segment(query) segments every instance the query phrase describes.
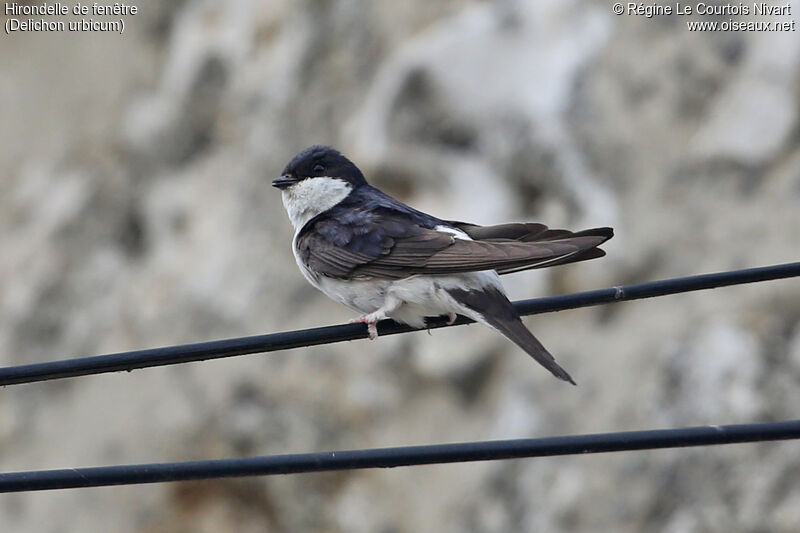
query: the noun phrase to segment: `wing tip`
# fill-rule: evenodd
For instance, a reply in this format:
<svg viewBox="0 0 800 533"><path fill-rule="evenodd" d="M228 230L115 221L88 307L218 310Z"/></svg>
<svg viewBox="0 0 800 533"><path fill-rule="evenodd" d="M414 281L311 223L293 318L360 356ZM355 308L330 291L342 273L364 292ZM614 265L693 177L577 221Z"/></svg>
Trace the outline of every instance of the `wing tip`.
<svg viewBox="0 0 800 533"><path fill-rule="evenodd" d="M573 385L573 386L577 386L577 384L573 378L567 372L563 370L564 369L560 367L558 368L562 370L563 374L558 374L554 372L553 371L554 376L560 379Z"/></svg>
<svg viewBox="0 0 800 533"><path fill-rule="evenodd" d="M600 228L596 228L596 230L598 234L598 236L604 237L604 242L610 239L614 236L614 229L611 227L602 227Z"/></svg>
<svg viewBox="0 0 800 533"><path fill-rule="evenodd" d="M598 245L610 239L614 236L614 229L611 227L598 227L596 228L592 228L575 232L568 236L569 238L580 237L597 237L602 239Z"/></svg>

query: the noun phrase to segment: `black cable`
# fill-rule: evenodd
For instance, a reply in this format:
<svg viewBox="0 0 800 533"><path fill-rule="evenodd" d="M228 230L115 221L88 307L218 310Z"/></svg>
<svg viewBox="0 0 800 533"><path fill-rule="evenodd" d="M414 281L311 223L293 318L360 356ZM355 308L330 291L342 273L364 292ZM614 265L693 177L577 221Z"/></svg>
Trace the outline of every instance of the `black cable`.
<svg viewBox="0 0 800 533"><path fill-rule="evenodd" d="M800 439L800 420L779 422L653 430L480 442L476 442L295 454L184 462L129 465L22 472L0 474L0 492L11 492L151 483L232 477L301 473L478 461L669 448Z"/></svg>
<svg viewBox="0 0 800 533"><path fill-rule="evenodd" d="M366 338L367 333L365 324L347 324L261 335L158 348L0 368L0 386L136 369L273 351ZM626 301L726 286L800 276L800 262L677 278L520 301L514 304L521 315L537 314L622 301ZM378 329L380 336L415 331L413 328L387 320L379 322ZM443 316L428 320L429 329L448 327ZM460 316L453 325L469 324L473 321Z"/></svg>

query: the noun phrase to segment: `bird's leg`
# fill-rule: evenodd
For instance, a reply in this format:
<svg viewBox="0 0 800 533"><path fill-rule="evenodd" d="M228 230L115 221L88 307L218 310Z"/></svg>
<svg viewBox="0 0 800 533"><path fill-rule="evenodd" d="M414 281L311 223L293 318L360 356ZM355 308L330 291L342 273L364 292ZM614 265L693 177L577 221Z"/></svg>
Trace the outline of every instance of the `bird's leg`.
<svg viewBox="0 0 800 533"><path fill-rule="evenodd" d="M450 312L445 315L441 315L447 317L446 325L452 325L455 321L457 317L457 313ZM427 320L426 323L426 330L428 334L428 335L432 335L431 332L430 327L427 327Z"/></svg>
<svg viewBox="0 0 800 533"><path fill-rule="evenodd" d="M377 322L388 317L379 308L377 311L363 315L359 317L349 320L349 323L366 323L370 340L374 340L378 337L377 326Z"/></svg>
<svg viewBox="0 0 800 533"><path fill-rule="evenodd" d="M389 314L398 308L402 303L404 302L390 293L387 295L383 306L375 311L350 320L350 323L366 323L370 340L374 340L378 337L377 326L377 322L384 319L389 318Z"/></svg>

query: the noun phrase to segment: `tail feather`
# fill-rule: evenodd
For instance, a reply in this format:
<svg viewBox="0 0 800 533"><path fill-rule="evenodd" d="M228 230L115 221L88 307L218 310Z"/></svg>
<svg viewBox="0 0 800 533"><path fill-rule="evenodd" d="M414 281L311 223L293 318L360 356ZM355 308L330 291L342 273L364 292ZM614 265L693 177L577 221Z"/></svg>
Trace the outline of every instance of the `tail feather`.
<svg viewBox="0 0 800 533"><path fill-rule="evenodd" d="M528 330L519 318L513 321L509 321L497 320L489 317L485 317L487 323L504 335L516 344L559 379L566 381L576 386L576 384L572 377L556 362L554 358L535 336Z"/></svg>
<svg viewBox="0 0 800 533"><path fill-rule="evenodd" d="M516 310L506 296L497 287L487 287L481 291L454 289L447 291L457 301L474 312L477 316L472 317L498 331L521 348L555 376L560 379L576 385L575 381L561 366L557 364L554 358L540 342L525 326Z"/></svg>

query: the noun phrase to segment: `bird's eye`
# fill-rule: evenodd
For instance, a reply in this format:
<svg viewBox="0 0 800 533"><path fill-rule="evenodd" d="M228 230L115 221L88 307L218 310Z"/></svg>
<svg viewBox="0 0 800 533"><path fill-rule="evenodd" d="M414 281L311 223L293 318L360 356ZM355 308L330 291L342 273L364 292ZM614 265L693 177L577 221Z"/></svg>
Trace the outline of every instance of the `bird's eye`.
<svg viewBox="0 0 800 533"><path fill-rule="evenodd" d="M325 166L322 164L317 163L313 168L313 171L316 173L321 173L325 171Z"/></svg>

